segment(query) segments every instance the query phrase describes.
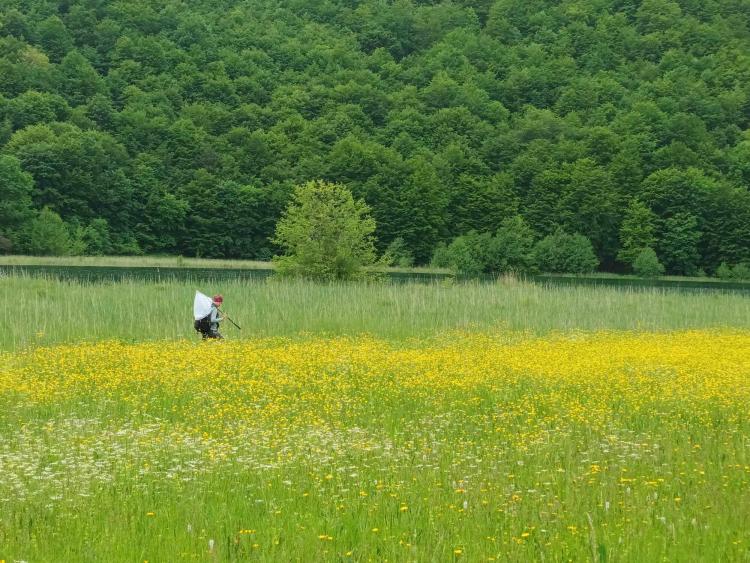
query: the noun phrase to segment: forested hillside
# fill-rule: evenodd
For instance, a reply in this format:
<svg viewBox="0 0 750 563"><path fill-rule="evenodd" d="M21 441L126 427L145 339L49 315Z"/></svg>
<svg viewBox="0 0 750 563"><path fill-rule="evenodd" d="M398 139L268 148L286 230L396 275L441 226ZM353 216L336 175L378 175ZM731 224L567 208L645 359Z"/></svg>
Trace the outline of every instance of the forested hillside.
<svg viewBox="0 0 750 563"><path fill-rule="evenodd" d="M317 178L344 183L372 207L379 250L400 236L419 263L428 263L437 245L471 231L494 233L503 220L520 214L538 239L559 230L588 236L604 270L619 269L630 247L652 246L671 273L714 272L721 262L737 264L750 259L750 0L435 0L204 0L198 1L0 0L0 240L7 251L34 252L59 226L58 213L77 251L95 253L174 253L212 257L268 258L275 250L268 239L294 185Z"/></svg>

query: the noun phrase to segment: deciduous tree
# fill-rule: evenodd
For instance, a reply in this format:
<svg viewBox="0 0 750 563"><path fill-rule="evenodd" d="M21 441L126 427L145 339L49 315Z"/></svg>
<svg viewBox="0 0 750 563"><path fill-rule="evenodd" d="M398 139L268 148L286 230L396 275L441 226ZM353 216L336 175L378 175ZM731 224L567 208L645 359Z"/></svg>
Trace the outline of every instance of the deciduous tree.
<svg viewBox="0 0 750 563"><path fill-rule="evenodd" d="M324 281L355 279L364 275L364 268L375 263L376 257L373 237L375 222L369 215L371 209L361 200L355 200L349 190L342 185L319 181L311 181L296 187L289 205L277 225L273 241L281 247L285 254L273 258L280 275L299 276Z"/></svg>

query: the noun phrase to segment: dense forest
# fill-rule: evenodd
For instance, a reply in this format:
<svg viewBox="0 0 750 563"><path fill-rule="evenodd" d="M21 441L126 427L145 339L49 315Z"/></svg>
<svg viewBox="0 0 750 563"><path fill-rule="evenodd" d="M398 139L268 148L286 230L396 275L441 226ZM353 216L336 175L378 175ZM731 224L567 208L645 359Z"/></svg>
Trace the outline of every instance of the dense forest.
<svg viewBox="0 0 750 563"><path fill-rule="evenodd" d="M588 236L602 270L623 271L638 248L651 246L671 274L714 273L722 262L735 266L750 259L750 0L250 0L152 1L139 0L0 0L0 252L154 253L268 259L276 250L269 239L295 185L315 178L342 183L372 208L379 252L396 240L421 264L459 235L490 233L515 221L537 240L560 233Z"/></svg>

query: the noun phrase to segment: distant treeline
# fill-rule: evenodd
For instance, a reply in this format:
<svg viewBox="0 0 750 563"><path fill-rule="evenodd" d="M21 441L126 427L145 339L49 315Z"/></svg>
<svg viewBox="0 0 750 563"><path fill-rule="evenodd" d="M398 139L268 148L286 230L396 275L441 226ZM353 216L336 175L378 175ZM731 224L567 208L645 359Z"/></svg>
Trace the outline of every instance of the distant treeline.
<svg viewBox="0 0 750 563"><path fill-rule="evenodd" d="M750 9L749 0L256 0L152 1L138 0L0 0L0 251L40 253L166 253L210 257L267 259L278 250L268 240L295 184L318 178L344 184L372 207L379 252L394 244L420 265L429 262L460 236L498 238L498 228L519 224L535 243L580 235L589 239L600 269L623 270L648 248L674 274L714 273L723 262L730 267L750 261Z"/></svg>

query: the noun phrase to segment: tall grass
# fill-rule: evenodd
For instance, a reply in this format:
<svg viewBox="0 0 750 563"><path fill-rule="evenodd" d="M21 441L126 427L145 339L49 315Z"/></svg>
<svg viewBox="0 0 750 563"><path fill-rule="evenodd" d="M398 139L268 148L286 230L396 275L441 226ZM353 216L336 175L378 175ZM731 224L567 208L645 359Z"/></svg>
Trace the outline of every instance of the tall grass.
<svg viewBox="0 0 750 563"><path fill-rule="evenodd" d="M442 284L317 284L300 281L271 281L237 280L212 283L127 281L115 283L93 284L20 276L0 278L1 319L0 349L15 350L37 345L105 339L132 341L163 339L196 338L192 325L192 303L195 289L208 294L220 292L225 296L225 310L242 327L240 331L228 324L222 329L228 338L237 339L306 333L337 335L369 333L387 339L419 337L455 329L524 330L539 334L558 330L638 329L653 330L718 327L750 328L750 296L738 294L674 292L657 289L636 289L546 286L517 282Z"/></svg>
<svg viewBox="0 0 750 563"><path fill-rule="evenodd" d="M133 268L143 267L164 268L196 268L270 270L274 269L274 262L266 261L227 259L190 258L179 256L51 256L0 255L0 265L15 266L59 266L82 267L110 267ZM390 267L382 269L388 272L411 273L435 273L450 274L451 270L444 268L422 267Z"/></svg>
<svg viewBox="0 0 750 563"><path fill-rule="evenodd" d="M270 262L243 260L231 260L196 258L185 258L181 256L35 256L13 255L11 256L0 256L0 265L23 266L76 266L99 267L121 267L125 268L144 267L197 268L266 269L274 267Z"/></svg>

